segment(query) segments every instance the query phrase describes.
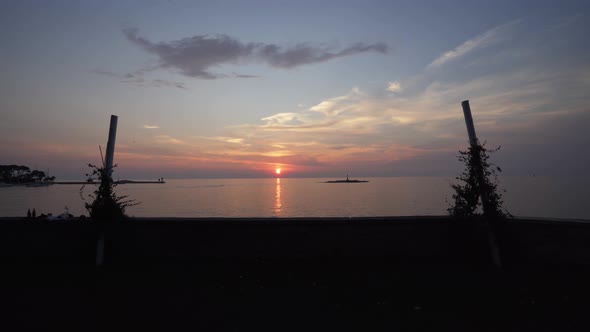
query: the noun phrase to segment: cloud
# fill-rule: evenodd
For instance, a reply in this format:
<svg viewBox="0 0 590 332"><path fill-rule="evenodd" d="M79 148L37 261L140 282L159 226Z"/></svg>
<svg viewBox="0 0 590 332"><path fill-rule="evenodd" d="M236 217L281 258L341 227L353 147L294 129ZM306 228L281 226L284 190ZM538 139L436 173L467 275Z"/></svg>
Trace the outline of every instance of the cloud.
<svg viewBox="0 0 590 332"><path fill-rule="evenodd" d="M295 126L303 124L303 122L298 119L299 114L297 113L278 113L268 117L262 118L262 121L266 121L268 126L276 125L280 125Z"/></svg>
<svg viewBox="0 0 590 332"><path fill-rule="evenodd" d="M350 111L350 108L346 108L346 105L354 104L361 98L364 96L358 87L353 87L349 93L345 95L336 97L330 98L319 103L309 108L310 111L318 112L323 113L328 116L333 116L346 111Z"/></svg>
<svg viewBox="0 0 590 332"><path fill-rule="evenodd" d="M151 84L149 85L156 87L173 87L181 89L186 89L186 87L184 83L178 82L173 82L161 79L155 79L148 83Z"/></svg>
<svg viewBox="0 0 590 332"><path fill-rule="evenodd" d="M427 149L412 147L412 143L416 144L428 141L424 139L403 142L403 135L415 136L421 129L412 127L409 123L395 120L409 118L413 110L401 110L395 107L390 102L364 93L354 87L349 93L326 99L307 109L296 112L277 113L261 119L263 123L258 125L248 125L231 128L231 136L243 138L249 145L248 149L250 158L256 158L256 155L274 158L288 164L287 159L293 156L307 156L309 163L302 165L319 172L327 172L335 167L346 167L352 163L368 166L372 163L378 163L406 158L424 153ZM430 134L426 133L422 137L430 138Z"/></svg>
<svg viewBox="0 0 590 332"><path fill-rule="evenodd" d="M257 75L245 74L232 73L231 77L240 78L259 78L262 76Z"/></svg>
<svg viewBox="0 0 590 332"><path fill-rule="evenodd" d="M401 83L397 81L393 81L388 83L388 86L386 90L392 92L399 92L402 90L401 85Z"/></svg>
<svg viewBox="0 0 590 332"><path fill-rule="evenodd" d="M182 140L172 137L168 135L159 135L155 137L156 143L167 144L182 145L186 144L186 142Z"/></svg>
<svg viewBox="0 0 590 332"><path fill-rule="evenodd" d="M250 78L256 76L250 75L228 75L210 72L210 68L226 64L234 64L246 61L257 61L264 62L273 67L289 69L304 65L328 61L336 58L371 52L386 53L388 48L385 44L381 43L372 44L356 43L341 50L333 51L326 47L310 45L309 43L299 43L294 46L285 48L275 44L255 43L245 43L226 35L198 35L173 41L154 43L145 38L140 36L137 29L124 29L123 33L129 41L146 51L157 56L160 62L160 67L175 69L186 76L204 79L213 79L231 77Z"/></svg>
<svg viewBox="0 0 590 332"><path fill-rule="evenodd" d="M143 127L143 128L148 129L159 129L160 127L156 125L149 125L145 124Z"/></svg>
<svg viewBox="0 0 590 332"><path fill-rule="evenodd" d="M325 49L311 46L307 44L298 44L291 48L283 50L281 47L272 44L260 46L258 52L260 57L275 67L284 68L293 68L302 65L322 62L345 56L368 52L387 53L387 46L381 43L377 44L366 45L362 43L358 43L337 52L331 52Z"/></svg>
<svg viewBox="0 0 590 332"><path fill-rule="evenodd" d="M510 22L493 28L479 35L472 39L470 39L453 49L446 52L439 56L439 57L429 64L427 68L434 68L461 57L477 49L487 47L496 43L508 37L507 34L511 28L521 22L523 20L515 20Z"/></svg>
<svg viewBox="0 0 590 332"><path fill-rule="evenodd" d="M428 71L428 77L417 82L411 91L401 87L405 82L389 82L396 94L369 93L355 88L345 94L321 100L311 107L293 112L279 112L263 118L260 124L234 127L230 136L242 138L249 144L249 159L259 155L278 159L296 155L312 156L318 163L306 165L305 171L313 170L317 175L346 165L361 168L375 175L451 175L461 168L455 157L458 150L467 147L467 136L460 104L462 100L471 99L478 136L493 146L503 145L503 152L513 158L502 158L500 165L511 174L521 174L528 169L540 174L581 168L555 162L558 158L546 156L560 150L559 143L572 135L557 127L559 118L579 119L581 127L588 125L588 116L582 116L588 111L589 99L586 92L590 83L590 65L580 56L578 62L554 61L556 54L538 52L539 39L522 32L512 45L499 44L486 50L485 54L473 54L472 60L503 55L507 47L516 51L505 59L505 67L498 68L494 62L481 61L478 71L467 71L469 75L456 75L465 66L464 62L448 62L444 71ZM588 136L580 130L578 138L569 140L567 145L582 150L581 144ZM552 132L560 138L553 143L541 132ZM552 159L551 170L541 167L544 159ZM579 160L581 164L588 165L590 159ZM545 152L532 156L531 150ZM527 58L530 53L538 54L533 59ZM520 48L527 48L530 52L521 52Z"/></svg>
<svg viewBox="0 0 590 332"><path fill-rule="evenodd" d="M146 150L165 147L170 160L189 168L199 163L210 165L237 165L237 169L268 170L278 163L301 175L331 175L350 172L365 175L452 175L460 173L461 164L456 161L457 150L466 148L468 141L460 104L462 100L470 99L478 137L489 142L490 147L502 145L502 150L492 158L510 175L580 173L590 165L590 159L581 153L589 136L582 128L590 126L588 89L590 84L590 49L575 39L584 37L571 31L586 31L587 22L580 20L553 32L549 37L536 24L521 24L518 29L493 29L468 47L458 49L439 63L437 70L425 69L414 76L387 83L386 90L396 93L385 93L383 84L374 91L356 88L317 100L305 107L292 105L263 117L257 122L230 127L212 137L180 137L160 136L154 139L157 144L147 145ZM485 46L485 52L474 51Z"/></svg>
<svg viewBox="0 0 590 332"><path fill-rule="evenodd" d="M90 71L92 73L105 76L116 78L122 78L125 76L120 75L110 71L99 69L95 69Z"/></svg>
<svg viewBox="0 0 590 332"><path fill-rule="evenodd" d="M133 73L120 74L110 71L100 69L96 69L91 71L91 73L101 75L118 79L122 83L129 83L134 85L138 87L171 87L181 89L186 89L185 83L179 82L174 82L162 79L150 79L143 76L146 70L140 70Z"/></svg>

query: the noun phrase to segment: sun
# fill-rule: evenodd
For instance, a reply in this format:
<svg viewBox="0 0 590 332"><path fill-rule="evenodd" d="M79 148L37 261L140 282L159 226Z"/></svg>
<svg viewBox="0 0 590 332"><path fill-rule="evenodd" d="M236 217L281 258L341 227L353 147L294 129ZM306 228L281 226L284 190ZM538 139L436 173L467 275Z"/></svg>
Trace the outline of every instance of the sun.
<svg viewBox="0 0 590 332"><path fill-rule="evenodd" d="M276 168L275 171L276 174L279 175L281 174L281 168Z"/></svg>

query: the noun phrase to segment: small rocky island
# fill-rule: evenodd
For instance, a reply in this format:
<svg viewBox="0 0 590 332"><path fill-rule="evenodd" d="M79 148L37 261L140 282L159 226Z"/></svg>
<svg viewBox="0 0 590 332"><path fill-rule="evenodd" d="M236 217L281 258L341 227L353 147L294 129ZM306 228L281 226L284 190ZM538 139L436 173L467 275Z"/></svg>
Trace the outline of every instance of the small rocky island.
<svg viewBox="0 0 590 332"><path fill-rule="evenodd" d="M326 183L366 183L370 181L362 180L350 180L348 175L347 173L346 180L334 180L323 182Z"/></svg>
<svg viewBox="0 0 590 332"><path fill-rule="evenodd" d="M47 186L54 183L55 177L53 176L48 176L45 172L37 170L31 170L29 167L21 165L0 165L0 187L7 187L19 185L23 185L33 187Z"/></svg>

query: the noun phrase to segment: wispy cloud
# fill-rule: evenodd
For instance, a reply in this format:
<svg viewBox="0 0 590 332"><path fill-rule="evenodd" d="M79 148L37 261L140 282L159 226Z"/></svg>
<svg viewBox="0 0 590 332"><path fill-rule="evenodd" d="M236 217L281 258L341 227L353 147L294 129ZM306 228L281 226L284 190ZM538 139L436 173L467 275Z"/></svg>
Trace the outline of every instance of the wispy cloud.
<svg viewBox="0 0 590 332"><path fill-rule="evenodd" d="M168 42L153 42L139 35L138 29L124 29L123 33L129 41L148 52L157 56L161 67L175 69L184 75L204 79L212 79L232 77L246 78L257 77L253 75L235 74L229 75L210 72L210 68L225 64L235 64L246 61L255 61L264 62L273 67L289 69L304 65L323 62L338 58L367 52L386 53L388 48L384 43L369 44L357 43L340 50L335 50L322 46L317 46L306 43L300 43L290 47L284 47L274 44L269 44L258 42L245 43L226 35L198 35Z"/></svg>
<svg viewBox="0 0 590 332"><path fill-rule="evenodd" d="M148 129L159 129L160 127L156 125L151 125L145 124L143 127L143 128Z"/></svg>
<svg viewBox="0 0 590 332"><path fill-rule="evenodd" d="M175 138L168 135L157 135L159 136L155 136L155 138L156 142L164 144L176 144L174 145L186 144L186 142L180 139Z"/></svg>
<svg viewBox="0 0 590 332"><path fill-rule="evenodd" d="M401 83L398 81L392 81L394 82L389 82L386 90L392 92L399 92L402 90Z"/></svg>
<svg viewBox="0 0 590 332"><path fill-rule="evenodd" d="M387 45L380 43L367 45L363 43L357 43L342 50L333 52L325 48L319 47L315 47L305 43L302 43L290 48L285 48L272 44L260 44L256 55L273 66L281 68L292 68L303 65L317 63L331 60L340 57L353 55L361 53L370 52L387 53Z"/></svg>
<svg viewBox="0 0 590 332"><path fill-rule="evenodd" d="M473 38L466 41L455 48L444 53L428 65L428 68L434 68L461 57L477 49L486 47L494 44L508 37L507 33L509 32L511 28L521 22L523 20L516 20L493 28Z"/></svg>
<svg viewBox="0 0 590 332"><path fill-rule="evenodd" d="M110 71L100 69L96 69L91 71L91 73L111 77L119 80L119 82L132 84L138 87L169 87L181 89L186 89L185 83L179 82L175 82L162 79L155 79L145 78L144 75L145 70L140 70L133 73L120 74Z"/></svg>
<svg viewBox="0 0 590 332"><path fill-rule="evenodd" d="M111 71L109 71L101 69L95 69L90 71L91 73L101 75L110 77L115 78L121 79L125 77L124 75L120 75Z"/></svg>

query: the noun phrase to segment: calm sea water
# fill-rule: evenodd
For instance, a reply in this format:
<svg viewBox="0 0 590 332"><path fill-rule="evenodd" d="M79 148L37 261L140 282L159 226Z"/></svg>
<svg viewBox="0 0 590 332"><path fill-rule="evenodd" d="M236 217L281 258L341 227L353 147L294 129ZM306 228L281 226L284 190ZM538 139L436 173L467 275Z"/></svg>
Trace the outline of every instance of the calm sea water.
<svg viewBox="0 0 590 332"><path fill-rule="evenodd" d="M453 178L433 177L391 177L387 178L369 178L370 183L342 184L321 183L329 179L293 179L289 178L273 179L201 179L169 180L164 184L130 184L117 186L117 192L121 195L126 195L142 204L129 208L128 215L146 217L278 217L383 216L444 215L451 199L452 192L449 185ZM500 183L505 190L505 205L514 216L590 219L590 178L568 177L559 178L543 177L502 177ZM35 208L38 214L45 213L61 214L66 206L73 215L86 214L79 192L81 185L54 185L49 187L39 188L18 187L0 188L0 216L25 216L27 209ZM90 193L94 187L88 186L85 192Z"/></svg>

